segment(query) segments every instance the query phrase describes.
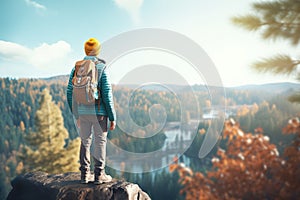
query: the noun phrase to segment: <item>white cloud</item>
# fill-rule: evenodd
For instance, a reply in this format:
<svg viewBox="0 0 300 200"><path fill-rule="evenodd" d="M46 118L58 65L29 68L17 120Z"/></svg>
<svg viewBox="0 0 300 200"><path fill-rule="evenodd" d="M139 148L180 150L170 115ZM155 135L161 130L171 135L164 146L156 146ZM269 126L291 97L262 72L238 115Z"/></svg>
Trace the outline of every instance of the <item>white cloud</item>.
<svg viewBox="0 0 300 200"><path fill-rule="evenodd" d="M42 11L46 10L46 7L43 5L31 0L25 0L26 4L33 7L38 11Z"/></svg>
<svg viewBox="0 0 300 200"><path fill-rule="evenodd" d="M0 56L4 58L9 60L22 61L25 59L25 60L29 58L31 53L31 50L21 45L15 43L3 41L0 40Z"/></svg>
<svg viewBox="0 0 300 200"><path fill-rule="evenodd" d="M41 67L45 67L47 68L51 66L52 68L54 63L58 64L57 67L59 67L59 64L64 61L64 60L68 55L71 51L71 47L67 42L63 41L57 41L59 42L50 45L45 43L38 47L33 49L32 52L32 56L29 60L34 66Z"/></svg>
<svg viewBox="0 0 300 200"><path fill-rule="evenodd" d="M67 42L63 41L59 41L55 43L51 44L44 43L37 47L31 49L22 45L10 42L0 40L0 59L6 60L6 62L11 63L18 63L23 64L27 66L34 66L36 70L37 70L44 74L61 74L66 72L66 68L66 67L70 67L67 70L70 70L71 60L70 56L71 50L71 46Z"/></svg>
<svg viewBox="0 0 300 200"><path fill-rule="evenodd" d="M136 24L140 23L141 19L140 18L140 9L143 3L143 0L114 0L114 1L119 8L123 9L128 12L132 19L135 24Z"/></svg>

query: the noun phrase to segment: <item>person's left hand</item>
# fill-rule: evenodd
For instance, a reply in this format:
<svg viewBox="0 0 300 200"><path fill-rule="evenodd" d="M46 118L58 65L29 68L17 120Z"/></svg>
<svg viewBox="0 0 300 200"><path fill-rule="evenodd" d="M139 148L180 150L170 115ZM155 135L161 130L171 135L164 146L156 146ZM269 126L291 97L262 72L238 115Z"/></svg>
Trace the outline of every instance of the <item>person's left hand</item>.
<svg viewBox="0 0 300 200"><path fill-rule="evenodd" d="M115 121L111 121L110 124L110 130L114 130L116 126L116 122Z"/></svg>
<svg viewBox="0 0 300 200"><path fill-rule="evenodd" d="M80 121L81 120L77 119L77 127L80 128Z"/></svg>

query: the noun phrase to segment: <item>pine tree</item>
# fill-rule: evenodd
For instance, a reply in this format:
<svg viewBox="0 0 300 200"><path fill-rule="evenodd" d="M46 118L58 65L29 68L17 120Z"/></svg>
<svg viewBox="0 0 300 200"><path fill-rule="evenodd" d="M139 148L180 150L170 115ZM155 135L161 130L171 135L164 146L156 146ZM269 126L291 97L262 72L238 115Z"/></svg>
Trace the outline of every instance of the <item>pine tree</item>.
<svg viewBox="0 0 300 200"><path fill-rule="evenodd" d="M251 4L255 14L249 14L244 16L234 17L232 19L233 23L246 29L250 31L261 31L262 39L276 39L280 38L289 41L293 46L298 46L300 42L300 0L279 0L275 1L262 1ZM272 57L263 59L255 63L254 63L253 67L257 70L261 72L270 72L274 74L285 74L287 75L296 74L296 79L300 81L300 73L297 73L297 67L300 63L300 59L293 58L289 55L285 54L279 54ZM300 102L300 92L297 92L288 99L292 102Z"/></svg>
<svg viewBox="0 0 300 200"><path fill-rule="evenodd" d="M39 170L44 171L50 173L60 173L72 171L77 171L79 167L78 158L79 146L79 140L78 138L72 141L71 140L67 146L66 141L68 138L68 132L64 126L63 121L62 114L58 106L52 101L52 97L49 92L48 89L44 89L41 96L40 103L40 107L36 113L35 123L37 131L29 134L26 139L29 145L24 147L24 155L20 157L22 157L25 165L27 165L28 170Z"/></svg>

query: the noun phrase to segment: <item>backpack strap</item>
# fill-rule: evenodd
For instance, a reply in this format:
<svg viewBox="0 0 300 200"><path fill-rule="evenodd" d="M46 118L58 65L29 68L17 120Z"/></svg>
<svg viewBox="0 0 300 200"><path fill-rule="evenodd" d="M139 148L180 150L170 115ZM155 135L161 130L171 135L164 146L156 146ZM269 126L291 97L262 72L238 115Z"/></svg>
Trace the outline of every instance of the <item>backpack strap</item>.
<svg viewBox="0 0 300 200"><path fill-rule="evenodd" d="M106 64L106 61L97 57L96 56L97 61L102 62L104 64Z"/></svg>
<svg viewBox="0 0 300 200"><path fill-rule="evenodd" d="M97 70L98 68L98 82L97 87L98 95L98 99L96 101L98 105L98 111L100 111L100 103L101 91L100 93L101 85L100 87L101 83L101 79L103 72L106 68L105 61L97 57L96 58L95 62L94 60ZM104 65L104 66L100 71L97 66L99 64L100 64L103 63Z"/></svg>

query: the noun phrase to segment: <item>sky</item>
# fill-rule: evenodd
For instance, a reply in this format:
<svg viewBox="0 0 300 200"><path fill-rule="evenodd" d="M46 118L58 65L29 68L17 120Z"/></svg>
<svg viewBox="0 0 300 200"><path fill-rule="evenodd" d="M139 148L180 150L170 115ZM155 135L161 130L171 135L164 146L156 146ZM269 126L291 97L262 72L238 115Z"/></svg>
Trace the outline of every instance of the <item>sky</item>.
<svg viewBox="0 0 300 200"><path fill-rule="evenodd" d="M232 0L228 1L220 0L213 0L209 1L199 0L104 0L76 1L66 0L62 1L54 0L49 1L43 0L0 0L0 77L27 78L48 77L70 73L75 61L82 59L85 55L83 45L88 38L95 37L102 43L120 34L130 31L145 28L156 28L170 30L186 36L195 42L204 50L215 66L224 86L237 86L249 84L259 84L277 82L294 81L292 76L277 76L270 74L260 74L251 68L251 64L260 59L280 53L287 53L293 56L298 49L290 45L285 41L264 41L257 32L249 32L233 25L230 19L235 16L251 13L251 4L254 0ZM117 84L124 75L139 66L150 64L161 64L173 69L194 84L205 82L203 75L195 76L195 72L185 63L169 55L165 52L142 51L124 56L113 65L110 71L113 83Z"/></svg>

